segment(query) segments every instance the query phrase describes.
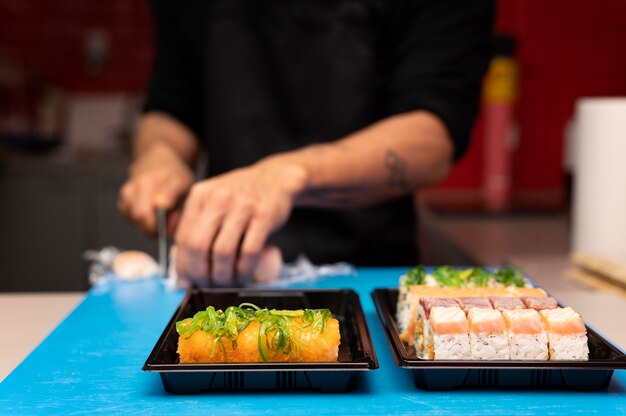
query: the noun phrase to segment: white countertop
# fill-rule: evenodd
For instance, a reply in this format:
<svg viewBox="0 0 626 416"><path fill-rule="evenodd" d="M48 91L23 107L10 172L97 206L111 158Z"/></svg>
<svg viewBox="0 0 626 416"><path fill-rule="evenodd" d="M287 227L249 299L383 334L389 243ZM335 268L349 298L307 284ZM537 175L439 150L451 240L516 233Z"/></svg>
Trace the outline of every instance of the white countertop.
<svg viewBox="0 0 626 416"><path fill-rule="evenodd" d="M4 334L8 335L0 345L0 381L4 379L77 305L84 296L84 293L76 292L69 293L6 293L0 294L0 325L4 330Z"/></svg>

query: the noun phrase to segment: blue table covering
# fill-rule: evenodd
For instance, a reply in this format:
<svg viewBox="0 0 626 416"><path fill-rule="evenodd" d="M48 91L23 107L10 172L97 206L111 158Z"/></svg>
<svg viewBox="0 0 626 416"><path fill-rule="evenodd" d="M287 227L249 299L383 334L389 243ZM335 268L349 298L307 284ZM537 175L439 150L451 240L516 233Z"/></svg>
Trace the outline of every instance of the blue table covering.
<svg viewBox="0 0 626 416"><path fill-rule="evenodd" d="M137 282L112 281L93 288L78 307L0 384L0 414L18 414L23 415L54 414L75 415L96 413L109 414L280 414L284 415L307 414L462 414L570 414L575 413L626 414L626 371L616 371L608 390L600 392L578 392L566 390L461 390L441 392L425 391L416 388L410 372L396 367L369 294L375 287L391 287L396 285L398 277L405 269L361 269L357 276L335 276L316 283L296 284L292 288L353 288L359 293L381 368L363 374L357 389L348 393L330 394L315 392L297 392L209 393L201 395L176 396L165 392L158 374L142 372L141 368L161 333L182 299L185 293L168 291L155 279ZM17 315L14 328L3 328L2 342L10 342L10 331L29 329L20 326Z"/></svg>

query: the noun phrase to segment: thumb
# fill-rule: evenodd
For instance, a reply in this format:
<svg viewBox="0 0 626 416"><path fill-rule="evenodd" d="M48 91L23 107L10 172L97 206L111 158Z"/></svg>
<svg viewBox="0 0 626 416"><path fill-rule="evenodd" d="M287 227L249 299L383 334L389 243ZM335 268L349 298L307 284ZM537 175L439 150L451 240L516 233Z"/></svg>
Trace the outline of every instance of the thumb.
<svg viewBox="0 0 626 416"><path fill-rule="evenodd" d="M170 189L161 189L154 195L153 202L155 207L161 209L169 210L173 209L176 205L179 197L178 193L174 190Z"/></svg>

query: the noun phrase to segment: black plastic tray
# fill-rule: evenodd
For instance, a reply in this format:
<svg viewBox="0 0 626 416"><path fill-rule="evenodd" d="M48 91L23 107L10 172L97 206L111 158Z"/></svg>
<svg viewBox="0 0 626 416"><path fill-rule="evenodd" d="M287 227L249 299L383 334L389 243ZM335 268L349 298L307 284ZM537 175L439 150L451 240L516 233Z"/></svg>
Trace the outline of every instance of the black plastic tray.
<svg viewBox="0 0 626 416"><path fill-rule="evenodd" d="M239 391L254 390L291 390L310 389L328 392L344 392L354 388L362 372L379 368L358 295L353 290L252 290L230 289L193 289L188 292L175 314L169 322L143 367L144 371L159 372L166 392L180 394L186 394L217 390ZM331 363L230 363L208 364L180 364L177 349L178 335L175 328L175 323L211 306L221 310L232 305L236 306L244 302L249 302L263 307L279 309L328 308L339 322L341 337L338 361Z"/></svg>
<svg viewBox="0 0 626 416"><path fill-rule="evenodd" d="M399 367L412 370L416 387L433 390L448 390L465 387L567 388L578 390L601 390L607 387L615 369L626 369L626 355L588 326L589 361L475 361L427 360L418 358L413 348L405 345L400 339L395 322L395 317L398 293L398 289L375 289L371 294L379 317L396 363Z"/></svg>

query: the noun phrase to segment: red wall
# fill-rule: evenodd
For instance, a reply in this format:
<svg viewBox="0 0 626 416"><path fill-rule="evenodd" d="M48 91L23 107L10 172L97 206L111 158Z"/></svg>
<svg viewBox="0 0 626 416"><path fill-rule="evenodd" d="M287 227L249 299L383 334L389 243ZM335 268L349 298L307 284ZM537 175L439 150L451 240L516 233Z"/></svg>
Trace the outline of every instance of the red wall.
<svg viewBox="0 0 626 416"><path fill-rule="evenodd" d="M0 61L6 60L36 76L41 77L47 82L70 92L139 91L145 86L152 55L152 23L147 0L0 0ZM109 41L109 56L103 71L93 73L86 64L83 50L84 36L92 30L104 31Z"/></svg>
<svg viewBox="0 0 626 416"><path fill-rule="evenodd" d="M497 31L514 35L518 41L517 57L521 71L521 91L516 111L520 130L520 142L514 156L513 187L514 199L529 205L554 205L562 200L564 182L562 170L563 132L566 122L572 115L576 99L583 96L607 96L626 95L626 0L499 0L496 27ZM470 151L438 190L442 195L451 190L479 190L482 177L481 170L482 156L481 121L479 119Z"/></svg>
<svg viewBox="0 0 626 416"><path fill-rule="evenodd" d="M498 0L497 31L513 34L518 40L518 58L521 70L521 93L517 108L521 142L514 157L513 189L515 198L522 200L543 195L543 204L557 203L562 199L563 177L561 170L563 129L566 121L572 114L574 102L578 97L593 95L626 95L626 0ZM70 92L125 91L141 91L146 81L152 54L150 13L146 0L0 0L0 61L8 59L19 66ZM479 119L470 151L444 183L433 193L479 197L482 178L481 166L482 158L481 123ZM109 40L109 58L102 73L95 73L86 66L83 50L83 36L91 30L105 30Z"/></svg>

